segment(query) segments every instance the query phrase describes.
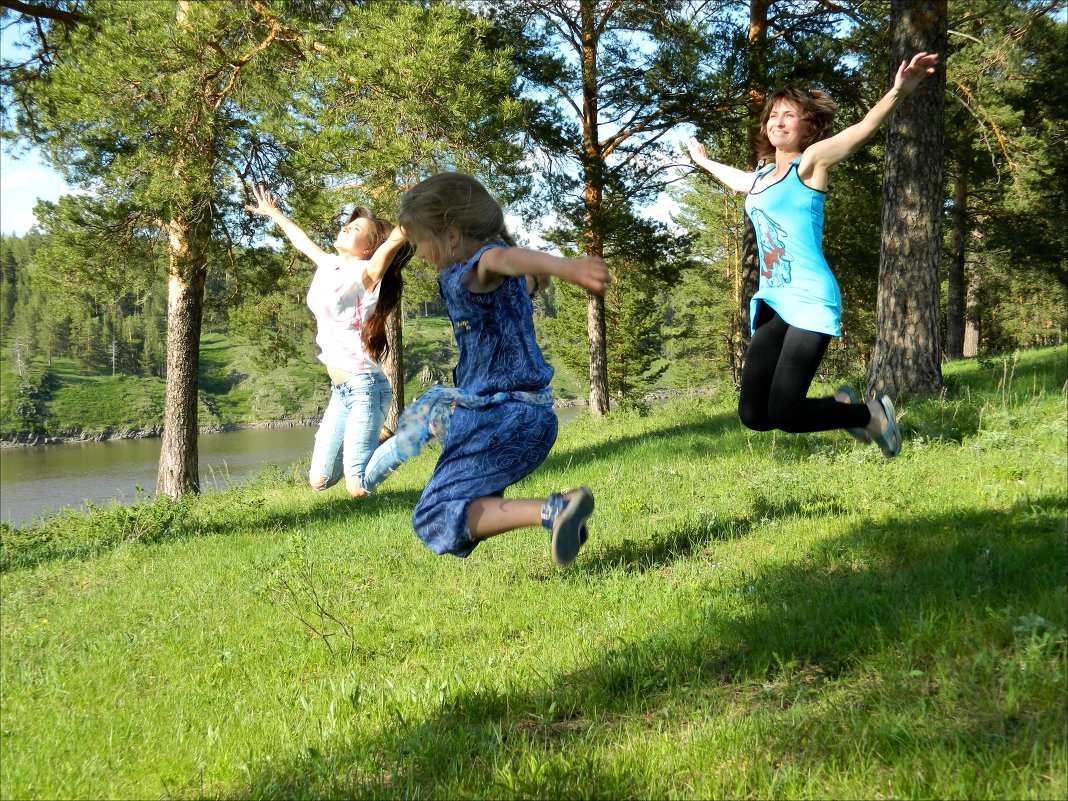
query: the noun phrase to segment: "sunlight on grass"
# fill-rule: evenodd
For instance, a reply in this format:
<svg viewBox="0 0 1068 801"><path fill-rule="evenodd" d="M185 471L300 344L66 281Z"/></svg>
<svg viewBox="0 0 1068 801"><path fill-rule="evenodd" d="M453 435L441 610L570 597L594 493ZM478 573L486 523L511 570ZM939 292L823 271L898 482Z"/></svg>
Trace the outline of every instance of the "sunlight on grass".
<svg viewBox="0 0 1068 801"><path fill-rule="evenodd" d="M905 451L892 462L840 432L803 436L756 434L739 426L730 400L692 399L594 421L585 413L565 426L546 464L508 494L520 498L587 483L598 495L590 542L570 570L552 565L543 529L511 533L479 546L468 560L432 556L411 532L410 512L435 462L432 451L407 464L372 498L352 503L340 489L315 495L294 475L275 470L254 483L172 504L147 503L59 517L35 529L2 530L2 784L4 797L706 798L711 797L1062 798L1066 792L1066 525L1068 481L1065 348L946 365L946 397L901 404Z"/></svg>

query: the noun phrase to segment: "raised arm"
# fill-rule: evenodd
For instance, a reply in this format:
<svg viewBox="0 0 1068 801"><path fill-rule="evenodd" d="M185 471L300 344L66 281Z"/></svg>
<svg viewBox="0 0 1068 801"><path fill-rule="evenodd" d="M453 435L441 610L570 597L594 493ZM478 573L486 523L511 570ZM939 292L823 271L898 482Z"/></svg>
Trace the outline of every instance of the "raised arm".
<svg viewBox="0 0 1068 801"><path fill-rule="evenodd" d="M603 296L612 277L602 259L588 256L570 259L520 247L500 248L486 250L480 258L477 270L477 281L481 289L489 289L500 282L499 276L531 276L537 282L539 278L555 276Z"/></svg>
<svg viewBox="0 0 1068 801"><path fill-rule="evenodd" d="M687 141L687 145L691 159L698 165L710 173L719 181L735 192L748 193L753 185L754 177L752 173L709 159L705 145L692 138Z"/></svg>
<svg viewBox="0 0 1068 801"><path fill-rule="evenodd" d="M379 283L397 252L406 241L404 230L399 226L395 226L385 241L380 245L372 256L364 273L364 286L369 290Z"/></svg>
<svg viewBox="0 0 1068 801"><path fill-rule="evenodd" d="M266 217L270 219L281 228L296 249L317 263L327 255L303 230L279 210L273 194L265 187L258 187L254 186L252 192L257 202L257 206L245 205L245 210L257 215Z"/></svg>
<svg viewBox="0 0 1068 801"><path fill-rule="evenodd" d="M902 61L897 72L893 86L865 116L861 121L834 136L811 145L803 154L799 174L804 178L817 172L823 171L853 154L870 138L897 107L927 75L933 74L939 58L938 54L919 52L908 62Z"/></svg>

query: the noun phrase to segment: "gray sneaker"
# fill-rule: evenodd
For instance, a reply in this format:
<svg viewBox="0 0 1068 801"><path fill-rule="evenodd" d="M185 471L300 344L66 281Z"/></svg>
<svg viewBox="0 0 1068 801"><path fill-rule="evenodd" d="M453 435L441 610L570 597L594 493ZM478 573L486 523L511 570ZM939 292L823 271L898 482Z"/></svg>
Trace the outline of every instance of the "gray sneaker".
<svg viewBox="0 0 1068 801"><path fill-rule="evenodd" d="M594 496L588 487L580 487L570 499L565 499L561 493L554 493L547 498L542 508L542 525L551 531L551 550L553 561L562 566L567 566L573 562L588 538L587 522L594 509Z"/></svg>

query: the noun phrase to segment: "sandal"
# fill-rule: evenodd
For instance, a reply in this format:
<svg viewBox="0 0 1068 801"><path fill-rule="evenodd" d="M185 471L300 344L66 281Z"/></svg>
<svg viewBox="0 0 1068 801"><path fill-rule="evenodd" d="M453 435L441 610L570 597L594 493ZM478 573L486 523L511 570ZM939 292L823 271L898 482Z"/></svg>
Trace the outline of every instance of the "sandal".
<svg viewBox="0 0 1068 801"><path fill-rule="evenodd" d="M587 522L594 509L594 498L592 492L586 487L581 487L571 499L566 499L559 493L554 493L547 498L542 508L542 525L552 531L551 550L553 561L562 566L568 565L575 560L579 551L588 538Z"/></svg>
<svg viewBox="0 0 1068 801"><path fill-rule="evenodd" d="M887 425L886 429L873 437L873 441L878 445L886 458L891 458L899 454L902 446L902 437L896 421L895 410L892 402L887 395L882 395L878 399L886 419Z"/></svg>
<svg viewBox="0 0 1068 801"><path fill-rule="evenodd" d="M836 391L834 396L836 400L842 403L853 404L860 404L860 399L849 385L842 385ZM872 440L871 436L864 427L851 427L845 429L849 434L859 441L865 444L870 444Z"/></svg>

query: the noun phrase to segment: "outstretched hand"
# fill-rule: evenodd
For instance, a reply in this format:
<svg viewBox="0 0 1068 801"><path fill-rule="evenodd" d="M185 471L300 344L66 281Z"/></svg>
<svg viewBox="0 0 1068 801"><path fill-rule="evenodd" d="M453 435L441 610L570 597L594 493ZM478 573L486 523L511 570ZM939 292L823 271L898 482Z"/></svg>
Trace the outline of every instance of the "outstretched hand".
<svg viewBox="0 0 1068 801"><path fill-rule="evenodd" d="M270 217L279 211L276 200L272 193L264 186L253 186L252 193L257 202L256 207L248 204L244 206L245 210L258 215Z"/></svg>
<svg viewBox="0 0 1068 801"><path fill-rule="evenodd" d="M586 256L571 260L571 269L568 275L563 276L570 282L587 289L595 294L603 296L611 280L611 276L603 260L598 257Z"/></svg>
<svg viewBox="0 0 1068 801"><path fill-rule="evenodd" d="M687 146L691 159L696 162L699 159L707 159L707 150L705 146L695 138L691 138L687 140Z"/></svg>
<svg viewBox="0 0 1068 801"><path fill-rule="evenodd" d="M895 77L894 88L898 89L901 93L906 95L912 92L926 76L934 73L939 58L939 54L920 52L913 57L910 62L902 61Z"/></svg>

